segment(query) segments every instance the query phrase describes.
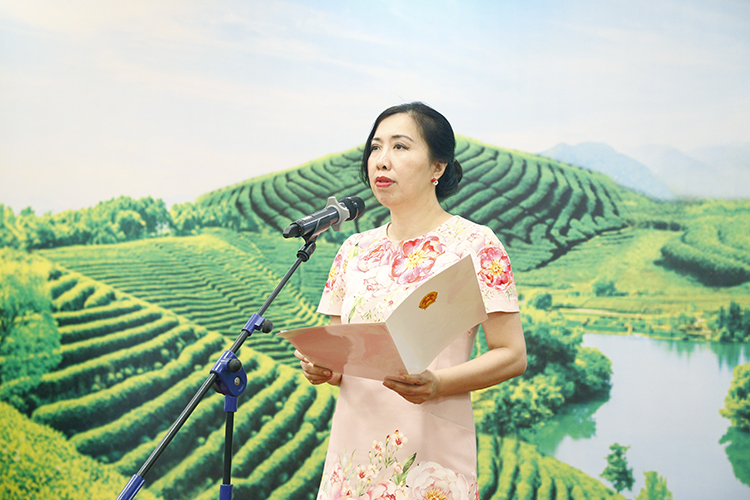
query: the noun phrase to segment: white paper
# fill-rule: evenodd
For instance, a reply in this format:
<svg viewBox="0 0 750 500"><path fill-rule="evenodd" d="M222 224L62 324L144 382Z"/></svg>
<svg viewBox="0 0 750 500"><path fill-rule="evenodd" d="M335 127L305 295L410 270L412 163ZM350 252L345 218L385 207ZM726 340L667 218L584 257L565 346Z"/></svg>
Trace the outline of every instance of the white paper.
<svg viewBox="0 0 750 500"><path fill-rule="evenodd" d="M460 335L487 319L471 256L467 256L434 276L414 290L393 312L385 322L314 327L285 331L278 334L289 341L313 363L345 374L381 380L386 376L408 373L414 374L423 372L440 353Z"/></svg>

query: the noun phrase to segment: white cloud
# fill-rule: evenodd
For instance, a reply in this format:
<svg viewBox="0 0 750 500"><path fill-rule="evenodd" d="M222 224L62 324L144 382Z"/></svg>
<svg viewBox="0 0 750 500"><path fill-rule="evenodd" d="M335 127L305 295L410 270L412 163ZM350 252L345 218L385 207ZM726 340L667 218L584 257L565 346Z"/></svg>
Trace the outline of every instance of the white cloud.
<svg viewBox="0 0 750 500"><path fill-rule="evenodd" d="M402 101L423 100L444 112L458 133L501 146L538 151L560 142L602 141L614 146L658 141L680 147L749 140L750 94L750 30L739 19L749 9L740 2L592 2L585 0L555 4L499 2L337 2L329 3L241 1L94 2L0 1L0 150L4 180L12 170L14 191L0 191L0 203L8 196L31 199L39 192L31 175L47 176L51 185L65 186L66 201L123 190L173 198L238 182L254 175L293 166L329 153L344 150L362 143L375 116L386 107ZM70 172L89 180L78 186L66 179ZM43 199L64 199L52 187ZM123 177L129 171L138 182Z"/></svg>
<svg viewBox="0 0 750 500"><path fill-rule="evenodd" d="M126 2L103 2L95 0L78 0L63 2L52 0L33 0L21 2L10 0L2 0L0 7L5 17L33 28L48 30L76 38L85 38L107 29L122 29L136 21L151 27L159 26L169 19L169 14L178 9L186 10L191 1L170 1L152 2L145 0L130 0Z"/></svg>

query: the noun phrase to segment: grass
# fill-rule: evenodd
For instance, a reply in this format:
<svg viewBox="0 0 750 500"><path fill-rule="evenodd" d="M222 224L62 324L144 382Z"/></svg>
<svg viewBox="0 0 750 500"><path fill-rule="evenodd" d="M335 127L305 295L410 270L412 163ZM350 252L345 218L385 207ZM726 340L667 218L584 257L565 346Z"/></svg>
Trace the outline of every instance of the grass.
<svg viewBox="0 0 750 500"><path fill-rule="evenodd" d="M520 293L531 300L538 295L549 292L553 298L553 304L565 318L580 324L591 323L595 320L610 317L620 317L621 325L612 324L608 331L615 333L641 333L670 336L677 333L665 324L674 324L680 315L695 317L712 317L720 307L727 308L732 300L745 308L750 308L750 284L731 287L707 287L696 279L661 265L660 249L665 242L675 237L675 232L650 229L627 228L596 237L582 244L555 261L540 269L516 273ZM594 285L599 280L613 281L617 292L615 296L596 296L593 291Z"/></svg>

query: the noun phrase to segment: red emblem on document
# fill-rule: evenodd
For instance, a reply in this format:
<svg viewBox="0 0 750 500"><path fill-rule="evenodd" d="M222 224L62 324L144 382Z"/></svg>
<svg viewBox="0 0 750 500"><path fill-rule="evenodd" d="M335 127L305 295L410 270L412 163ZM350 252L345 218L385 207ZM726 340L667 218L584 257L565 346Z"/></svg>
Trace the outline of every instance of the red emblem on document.
<svg viewBox="0 0 750 500"><path fill-rule="evenodd" d="M419 308L424 310L426 309L436 301L438 293L434 291L425 295L420 302L419 307Z"/></svg>

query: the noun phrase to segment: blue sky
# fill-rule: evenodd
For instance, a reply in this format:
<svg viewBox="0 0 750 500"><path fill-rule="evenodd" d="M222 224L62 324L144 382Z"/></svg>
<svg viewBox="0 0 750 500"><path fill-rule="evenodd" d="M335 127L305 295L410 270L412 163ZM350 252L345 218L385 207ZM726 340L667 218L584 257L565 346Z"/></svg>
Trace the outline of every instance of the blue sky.
<svg viewBox="0 0 750 500"><path fill-rule="evenodd" d="M620 151L650 143L668 144L683 149L750 140L750 5L747 1L571 1L567 2L453 1L300 1L278 2L242 1L0 1L0 201L17 211L30 205L39 213L85 207L119 195L161 197L168 203L192 201L201 194L258 175L296 166L329 153L344 151L363 142L376 115L388 105L421 99L448 116L456 132L494 145L536 153L559 143L606 142Z"/></svg>

